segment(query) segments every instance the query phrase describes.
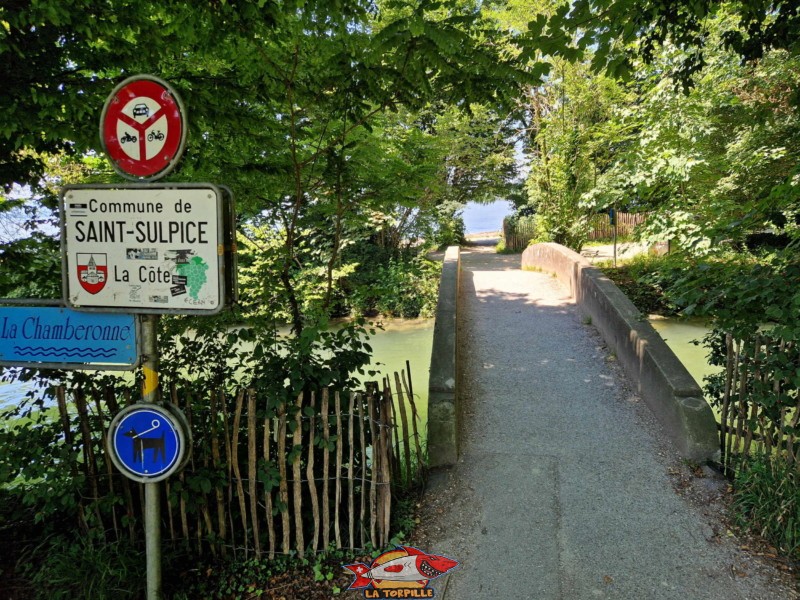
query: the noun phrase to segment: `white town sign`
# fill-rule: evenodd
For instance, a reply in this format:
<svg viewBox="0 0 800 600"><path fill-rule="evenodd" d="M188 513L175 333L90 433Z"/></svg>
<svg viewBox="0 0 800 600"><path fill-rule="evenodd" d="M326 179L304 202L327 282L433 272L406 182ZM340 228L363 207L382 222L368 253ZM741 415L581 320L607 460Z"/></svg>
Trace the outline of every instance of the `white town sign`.
<svg viewBox="0 0 800 600"><path fill-rule="evenodd" d="M223 214L222 192L211 184L171 184L162 186L68 186L62 191L61 204L65 302L69 306L83 310L117 310L135 313L216 313L224 306Z"/></svg>

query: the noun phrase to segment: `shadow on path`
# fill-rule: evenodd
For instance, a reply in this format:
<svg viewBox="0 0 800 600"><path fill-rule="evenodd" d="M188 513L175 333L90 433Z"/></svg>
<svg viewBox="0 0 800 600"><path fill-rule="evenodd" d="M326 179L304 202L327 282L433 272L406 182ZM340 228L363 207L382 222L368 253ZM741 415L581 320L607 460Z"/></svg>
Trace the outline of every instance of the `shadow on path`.
<svg viewBox="0 0 800 600"><path fill-rule="evenodd" d="M420 526L420 542L429 550L461 561L460 570L433 582L439 598L462 600L493 598L567 599L598 598L663 599L682 600L791 597L791 593L761 577L731 578L732 566L739 559L734 545L719 538L706 518L675 494L668 473L678 464L657 425L614 366L601 339L583 321L567 292L548 274L519 270L519 255L497 255L482 247L471 247L462 252L461 313L459 317L461 450L458 465L432 474L428 496L430 519Z"/></svg>

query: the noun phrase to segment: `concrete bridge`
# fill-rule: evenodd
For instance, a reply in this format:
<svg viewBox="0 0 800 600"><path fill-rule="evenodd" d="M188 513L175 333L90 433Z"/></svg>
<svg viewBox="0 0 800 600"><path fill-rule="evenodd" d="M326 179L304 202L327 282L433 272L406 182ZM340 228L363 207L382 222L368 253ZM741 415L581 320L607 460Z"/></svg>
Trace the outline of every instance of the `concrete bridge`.
<svg viewBox="0 0 800 600"><path fill-rule="evenodd" d="M492 247L451 248L446 253L432 359L429 407L429 450L433 469L416 543L462 562L462 568L434 582L439 599L523 598L532 600L599 598L672 599L792 598L794 592L780 583L773 570L741 552L719 519L719 499L727 483L703 464L718 455L714 418L696 383L619 290L578 255L554 244L530 247L522 257L495 255Z"/></svg>

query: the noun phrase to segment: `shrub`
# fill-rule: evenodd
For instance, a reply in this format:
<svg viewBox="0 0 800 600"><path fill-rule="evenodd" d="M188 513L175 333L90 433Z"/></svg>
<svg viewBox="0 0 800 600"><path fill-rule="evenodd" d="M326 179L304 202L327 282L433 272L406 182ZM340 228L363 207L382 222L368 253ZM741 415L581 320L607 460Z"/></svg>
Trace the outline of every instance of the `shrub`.
<svg viewBox="0 0 800 600"><path fill-rule="evenodd" d="M72 540L62 536L47 540L34 551L23 571L31 581L37 599L48 600L72 600L76 598L95 600L139 598L146 576L146 564L143 553L126 542L100 542L84 537Z"/></svg>
<svg viewBox="0 0 800 600"><path fill-rule="evenodd" d="M734 517L738 525L749 531L759 534L783 552L800 559L800 488L796 468L785 461L773 459L764 455L750 457L741 466L737 473L734 486Z"/></svg>
<svg viewBox="0 0 800 600"><path fill-rule="evenodd" d="M608 262L599 264L603 271L626 295L643 314L656 314L667 316L676 314L679 308L669 295L669 288L678 277L681 266L672 257L659 257L643 254L634 257L625 263L621 263L615 268Z"/></svg>
<svg viewBox="0 0 800 600"><path fill-rule="evenodd" d="M356 315L382 315L392 317L412 318L433 316L438 298L438 286L441 269L441 264L421 257L407 258L393 258L385 264L378 265L367 271L363 271L359 277L353 277L353 288L346 298L350 311Z"/></svg>

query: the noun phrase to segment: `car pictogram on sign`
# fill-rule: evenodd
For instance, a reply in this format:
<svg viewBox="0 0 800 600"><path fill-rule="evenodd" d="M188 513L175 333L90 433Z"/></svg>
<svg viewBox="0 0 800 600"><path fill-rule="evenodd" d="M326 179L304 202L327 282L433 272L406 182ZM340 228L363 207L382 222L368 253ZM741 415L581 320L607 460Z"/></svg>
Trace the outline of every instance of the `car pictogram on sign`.
<svg viewBox="0 0 800 600"><path fill-rule="evenodd" d="M145 103L140 103L135 105L132 112L134 117L141 116L149 117L149 108Z"/></svg>

